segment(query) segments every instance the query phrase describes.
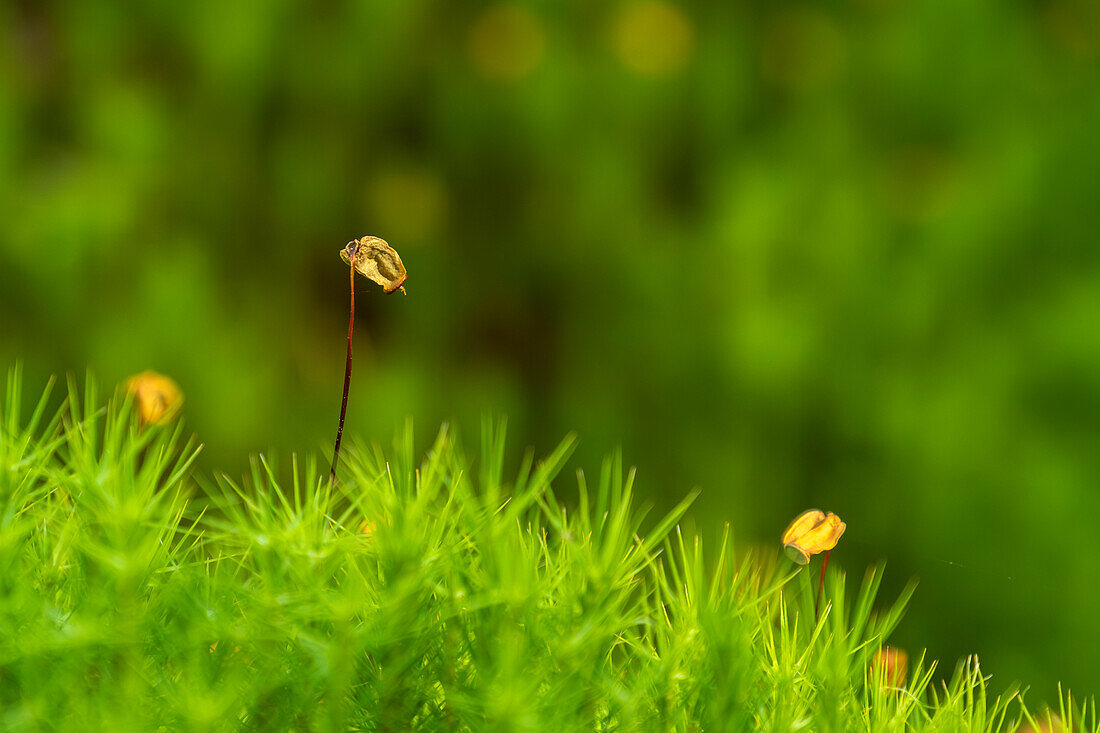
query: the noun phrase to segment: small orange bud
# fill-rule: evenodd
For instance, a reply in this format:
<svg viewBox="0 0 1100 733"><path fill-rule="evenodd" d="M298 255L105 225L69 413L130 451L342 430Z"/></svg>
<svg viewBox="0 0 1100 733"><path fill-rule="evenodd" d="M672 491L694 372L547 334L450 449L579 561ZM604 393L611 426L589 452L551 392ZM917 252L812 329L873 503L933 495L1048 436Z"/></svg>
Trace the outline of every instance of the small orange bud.
<svg viewBox="0 0 1100 733"><path fill-rule="evenodd" d="M219 640L216 640L210 644L209 649L209 654L214 654L219 646ZM230 658L241 651L241 645L235 645L233 649L229 654Z"/></svg>
<svg viewBox="0 0 1100 733"><path fill-rule="evenodd" d="M1063 721L1060 716L1052 712L1048 709L1043 713L1035 716L1035 726L1025 721L1019 730L1019 733L1068 733L1070 729Z"/></svg>
<svg viewBox="0 0 1100 733"><path fill-rule="evenodd" d="M798 564L807 564L811 556L832 549L846 529L846 525L837 515L814 509L804 512L794 520L783 534L782 541L789 557Z"/></svg>
<svg viewBox="0 0 1100 733"><path fill-rule="evenodd" d="M907 678L908 666L908 657L905 651L896 647L885 646L877 651L871 661L870 668L872 678L879 682L883 686L900 688L905 686Z"/></svg>
<svg viewBox="0 0 1100 733"><path fill-rule="evenodd" d="M178 412L183 402L183 393L175 382L169 378L152 371L146 371L129 379L126 384L126 391L134 397L134 402L143 425L169 421Z"/></svg>

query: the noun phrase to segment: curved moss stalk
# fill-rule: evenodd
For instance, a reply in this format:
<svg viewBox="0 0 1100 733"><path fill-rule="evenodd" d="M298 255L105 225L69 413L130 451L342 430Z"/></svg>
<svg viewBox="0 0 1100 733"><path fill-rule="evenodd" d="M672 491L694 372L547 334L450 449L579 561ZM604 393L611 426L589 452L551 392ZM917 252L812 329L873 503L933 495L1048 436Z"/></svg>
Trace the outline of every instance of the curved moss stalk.
<svg viewBox="0 0 1100 733"><path fill-rule="evenodd" d="M346 415L352 368L354 316L355 312L355 293L354 284L355 268L353 260L350 267L350 298L349 321L347 340L347 347L343 388L339 421L329 479L330 483L335 481L337 467Z"/></svg>
<svg viewBox="0 0 1100 733"><path fill-rule="evenodd" d="M390 294L399 290L404 293L403 285L407 277L405 267L396 251L380 238L366 236L350 242L340 252L341 257L350 267L350 306L344 381L339 420L329 478L330 484L335 481L346 414L351 378L355 305L355 273L359 273L381 286L386 294Z"/></svg>

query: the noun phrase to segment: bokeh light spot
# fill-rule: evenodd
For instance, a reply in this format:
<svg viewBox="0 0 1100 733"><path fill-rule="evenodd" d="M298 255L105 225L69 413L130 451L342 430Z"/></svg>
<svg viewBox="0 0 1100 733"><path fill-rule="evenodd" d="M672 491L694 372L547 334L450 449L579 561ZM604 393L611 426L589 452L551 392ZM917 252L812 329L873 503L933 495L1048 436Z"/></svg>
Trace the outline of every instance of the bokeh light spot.
<svg viewBox="0 0 1100 733"><path fill-rule="evenodd" d="M1047 5L1043 14L1043 21L1047 32L1056 44L1071 55L1081 60L1095 59L1100 51L1100 4L1086 0L1060 0Z"/></svg>
<svg viewBox="0 0 1100 733"><path fill-rule="evenodd" d="M613 42L615 53L623 64L633 71L644 76L665 76L681 70L690 58L694 45L694 27L689 18L676 6L656 0L625 5L616 21L613 33Z"/></svg>
<svg viewBox="0 0 1100 733"><path fill-rule="evenodd" d="M490 7L477 18L471 27L468 39L468 52L475 68L485 77L502 81L515 81L526 77L536 68L542 57L545 49L545 35L540 23L530 12L518 6L502 4Z"/></svg>
<svg viewBox="0 0 1100 733"><path fill-rule="evenodd" d="M372 180L368 186L366 194L367 220L380 232L384 232L391 241L400 242L404 245L415 245L433 239L444 225L447 218L449 197L443 181L435 172L410 166L394 168L384 172Z"/></svg>
<svg viewBox="0 0 1100 733"><path fill-rule="evenodd" d="M777 85L797 91L804 91L819 87L833 80L844 66L846 53L845 39L833 21L821 12L807 8L787 10L776 16L764 34L761 51L761 70L765 79Z"/></svg>
<svg viewBox="0 0 1100 733"><path fill-rule="evenodd" d="M913 223L925 222L938 219L949 211L958 194L958 176L957 165L949 154L935 147L924 145L908 145L894 152L886 162L882 189L888 209L901 220Z"/></svg>

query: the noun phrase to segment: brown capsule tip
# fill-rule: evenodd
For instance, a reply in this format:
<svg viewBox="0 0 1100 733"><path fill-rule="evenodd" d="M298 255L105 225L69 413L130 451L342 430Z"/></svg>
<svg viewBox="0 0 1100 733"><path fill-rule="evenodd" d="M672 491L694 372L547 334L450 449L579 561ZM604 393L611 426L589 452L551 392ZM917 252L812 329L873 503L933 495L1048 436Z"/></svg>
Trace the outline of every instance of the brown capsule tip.
<svg viewBox="0 0 1100 733"><path fill-rule="evenodd" d="M384 293L391 294L399 290L404 293L404 289L403 285L407 278L407 275L402 274L399 282L387 284L383 286Z"/></svg>

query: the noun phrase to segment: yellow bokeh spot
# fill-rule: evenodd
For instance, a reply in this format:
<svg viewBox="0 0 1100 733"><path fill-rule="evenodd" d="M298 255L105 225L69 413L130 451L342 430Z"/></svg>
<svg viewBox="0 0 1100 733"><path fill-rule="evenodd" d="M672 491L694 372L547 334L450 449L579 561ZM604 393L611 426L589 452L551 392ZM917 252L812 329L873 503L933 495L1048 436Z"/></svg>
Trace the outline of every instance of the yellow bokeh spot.
<svg viewBox="0 0 1100 733"><path fill-rule="evenodd" d="M530 12L518 6L507 4L500 4L487 9L473 22L468 37L468 51L474 67L485 77L502 81L515 81L526 77L537 67L545 49L545 35L539 22Z"/></svg>
<svg viewBox="0 0 1100 733"><path fill-rule="evenodd" d="M647 0L624 6L614 24L612 40L615 53L625 66L640 75L655 77L668 75L683 69L693 52L695 34L692 22L677 6L658 0Z"/></svg>
<svg viewBox="0 0 1100 733"><path fill-rule="evenodd" d="M1100 5L1088 0L1055 0L1046 4L1043 14L1043 24L1052 40L1062 49L1078 59L1083 61L1095 59L1100 53Z"/></svg>
<svg viewBox="0 0 1100 733"><path fill-rule="evenodd" d="M796 91L805 91L823 86L835 79L845 65L847 50L845 37L830 17L820 11L803 8L787 10L776 15L764 33L761 49L761 70L765 79L775 84Z"/></svg>
<svg viewBox="0 0 1100 733"><path fill-rule="evenodd" d="M449 205L447 190L439 176L430 171L411 167L403 167L382 173L372 180L366 193L368 219L376 224L379 230L387 232L396 241L408 244L415 244L429 240L438 234L446 221Z"/></svg>
<svg viewBox="0 0 1100 733"><path fill-rule="evenodd" d="M183 402L183 394L178 385L170 378L152 371L146 371L129 379L126 384L126 391L132 396L141 421L143 425L168 421L177 414Z"/></svg>

